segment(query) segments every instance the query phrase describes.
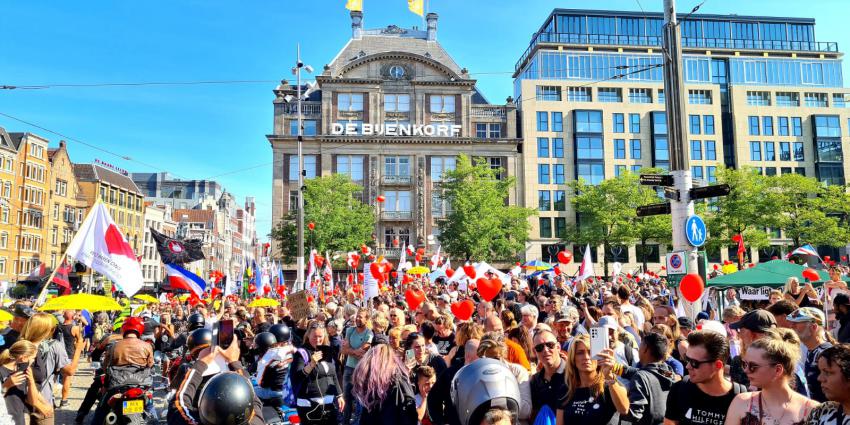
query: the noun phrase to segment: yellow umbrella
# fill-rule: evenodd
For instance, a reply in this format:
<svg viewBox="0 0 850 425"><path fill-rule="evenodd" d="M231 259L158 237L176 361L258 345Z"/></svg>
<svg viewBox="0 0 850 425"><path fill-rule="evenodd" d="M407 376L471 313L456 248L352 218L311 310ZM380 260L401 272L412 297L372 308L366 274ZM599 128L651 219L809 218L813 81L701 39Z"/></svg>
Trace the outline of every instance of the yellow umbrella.
<svg viewBox="0 0 850 425"><path fill-rule="evenodd" d="M137 295L132 298L134 298L138 300L143 301L147 304L155 303L159 303L158 299L150 295L144 294L140 294L142 295Z"/></svg>
<svg viewBox="0 0 850 425"><path fill-rule="evenodd" d="M281 304L276 300L268 298L260 298L251 302L247 307L277 307Z"/></svg>
<svg viewBox="0 0 850 425"><path fill-rule="evenodd" d="M0 309L0 322L8 322L12 320L13 320L13 315L7 311L5 310Z"/></svg>
<svg viewBox="0 0 850 425"><path fill-rule="evenodd" d="M422 275L430 273L430 269L426 267L422 266L417 266L407 270L407 274L416 275Z"/></svg>
<svg viewBox="0 0 850 425"><path fill-rule="evenodd" d="M74 294L55 298L38 309L42 311L61 310L88 310L89 312L110 311L112 310L119 311L124 308L113 299L105 296L101 296L82 293L84 294Z"/></svg>
<svg viewBox="0 0 850 425"><path fill-rule="evenodd" d="M187 300L189 298L190 294L186 293L182 294L181 294L176 297L178 300L182 302Z"/></svg>

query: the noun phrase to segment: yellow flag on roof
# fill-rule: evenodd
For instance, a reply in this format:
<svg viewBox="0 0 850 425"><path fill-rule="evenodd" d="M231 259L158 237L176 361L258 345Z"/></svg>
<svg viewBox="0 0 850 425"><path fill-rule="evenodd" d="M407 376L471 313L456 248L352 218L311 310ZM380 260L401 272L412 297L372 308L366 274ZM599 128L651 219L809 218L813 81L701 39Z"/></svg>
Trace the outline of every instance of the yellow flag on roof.
<svg viewBox="0 0 850 425"><path fill-rule="evenodd" d="M408 0L408 7L411 12L420 16L424 16L424 0Z"/></svg>
<svg viewBox="0 0 850 425"><path fill-rule="evenodd" d="M363 0L347 0L345 8L352 11L362 11L362 6Z"/></svg>

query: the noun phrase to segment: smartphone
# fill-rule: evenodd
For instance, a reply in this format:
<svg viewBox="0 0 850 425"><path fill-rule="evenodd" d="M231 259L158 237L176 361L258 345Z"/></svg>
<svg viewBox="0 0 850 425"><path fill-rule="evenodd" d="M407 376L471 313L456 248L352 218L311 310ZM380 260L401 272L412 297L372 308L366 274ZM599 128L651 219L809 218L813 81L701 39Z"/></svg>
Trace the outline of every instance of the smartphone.
<svg viewBox="0 0 850 425"><path fill-rule="evenodd" d="M217 338L218 345L224 349L228 348L231 343L233 339L234 331L234 325L233 320L222 320L218 322L218 329L219 327Z"/></svg>
<svg viewBox="0 0 850 425"><path fill-rule="evenodd" d="M415 362L415 355L414 350L410 349L409 349L405 351L405 363L411 363Z"/></svg>
<svg viewBox="0 0 850 425"><path fill-rule="evenodd" d="M606 327L592 327L589 329L591 346L590 349L592 358L598 359L598 354L605 350L609 348L608 333Z"/></svg>
<svg viewBox="0 0 850 425"><path fill-rule="evenodd" d="M19 372L23 373L24 372L28 369L29 365L29 363L27 362L20 362L16 363L16 371Z"/></svg>
<svg viewBox="0 0 850 425"><path fill-rule="evenodd" d="M329 362L333 361L333 359L332 350L330 346L325 345L317 346L318 350L322 353L322 360L325 361Z"/></svg>

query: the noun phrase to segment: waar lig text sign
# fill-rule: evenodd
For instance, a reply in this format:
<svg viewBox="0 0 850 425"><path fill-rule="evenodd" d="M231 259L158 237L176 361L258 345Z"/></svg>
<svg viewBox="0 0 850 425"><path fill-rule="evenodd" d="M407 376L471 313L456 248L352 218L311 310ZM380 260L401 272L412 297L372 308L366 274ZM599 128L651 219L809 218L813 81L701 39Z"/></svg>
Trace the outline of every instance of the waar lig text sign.
<svg viewBox="0 0 850 425"><path fill-rule="evenodd" d="M461 125L423 125L419 124L415 125L411 124L373 124L365 123L361 124L347 123L333 123L331 131L331 135L358 136L365 136L422 137L456 137L460 135L461 131Z"/></svg>

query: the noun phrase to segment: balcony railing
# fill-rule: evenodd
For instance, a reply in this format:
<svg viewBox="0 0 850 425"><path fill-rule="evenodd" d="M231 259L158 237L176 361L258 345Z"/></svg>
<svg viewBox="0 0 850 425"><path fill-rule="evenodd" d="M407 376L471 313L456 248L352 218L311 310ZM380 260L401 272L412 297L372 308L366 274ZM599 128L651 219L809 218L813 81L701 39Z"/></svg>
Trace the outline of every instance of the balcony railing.
<svg viewBox="0 0 850 425"><path fill-rule="evenodd" d="M396 259L400 258L402 248L382 248L384 249L379 249L379 253L383 256L388 259Z"/></svg>
<svg viewBox="0 0 850 425"><path fill-rule="evenodd" d="M838 52L838 42L832 42L739 39L723 38L704 38L682 37L682 46L686 48L747 49L758 50L779 50L825 52ZM573 34L544 32L536 35L527 49L515 65L515 70L519 71L539 43L572 44L610 45L641 46L662 46L662 36L644 36L597 34Z"/></svg>
<svg viewBox="0 0 850 425"><path fill-rule="evenodd" d="M407 176L401 175L383 175L382 180L383 184L392 185L408 185L412 182L412 177L408 175Z"/></svg>
<svg viewBox="0 0 850 425"><path fill-rule="evenodd" d="M472 111L472 118L494 118L505 119L507 115L507 108L503 106L473 106Z"/></svg>
<svg viewBox="0 0 850 425"><path fill-rule="evenodd" d="M381 215L382 219L387 220L412 220L412 211L382 211Z"/></svg>
<svg viewBox="0 0 850 425"><path fill-rule="evenodd" d="M321 103L314 103L302 102L302 115L321 115ZM288 115L297 116L297 103L286 103L288 104L283 104L282 109L284 115Z"/></svg>

